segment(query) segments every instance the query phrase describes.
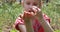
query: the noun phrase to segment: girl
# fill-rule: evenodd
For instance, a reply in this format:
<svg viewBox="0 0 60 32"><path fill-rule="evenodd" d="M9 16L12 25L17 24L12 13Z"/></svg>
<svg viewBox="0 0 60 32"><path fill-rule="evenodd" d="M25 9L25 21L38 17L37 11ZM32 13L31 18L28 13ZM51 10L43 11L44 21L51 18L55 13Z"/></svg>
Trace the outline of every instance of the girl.
<svg viewBox="0 0 60 32"><path fill-rule="evenodd" d="M17 18L15 24L15 28L20 32L53 32L53 30L50 25L49 22L50 24L50 19L46 14L42 13L41 9L42 5L42 0L22 0L22 4L24 8L24 13Z"/></svg>

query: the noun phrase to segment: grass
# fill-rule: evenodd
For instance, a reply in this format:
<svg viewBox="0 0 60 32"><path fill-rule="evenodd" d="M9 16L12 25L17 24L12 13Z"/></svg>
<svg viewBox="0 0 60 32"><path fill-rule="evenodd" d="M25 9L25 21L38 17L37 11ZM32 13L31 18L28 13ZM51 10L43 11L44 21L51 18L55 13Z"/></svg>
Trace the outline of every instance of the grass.
<svg viewBox="0 0 60 32"><path fill-rule="evenodd" d="M0 5L0 32L3 31L3 27L5 27L12 26L15 21L15 20L18 16L21 12L22 14L22 10L23 10L21 5L16 3L15 3L11 5L10 5L7 3L2 3L4 4ZM51 21L51 23L50 23L52 27L54 27L55 32L60 32L59 28L60 30L60 3L59 2L60 0L59 1L55 1L51 0L54 2L48 3L48 5L47 7L45 3L42 9L42 11L50 17ZM16 32L16 30L12 29L11 32Z"/></svg>
<svg viewBox="0 0 60 32"><path fill-rule="evenodd" d="M3 30L3 27L9 26L13 26L12 25L15 21L15 20L21 12L22 7L21 6L21 5L14 3L16 4L10 5L7 3L2 3L4 4L0 6L0 29Z"/></svg>

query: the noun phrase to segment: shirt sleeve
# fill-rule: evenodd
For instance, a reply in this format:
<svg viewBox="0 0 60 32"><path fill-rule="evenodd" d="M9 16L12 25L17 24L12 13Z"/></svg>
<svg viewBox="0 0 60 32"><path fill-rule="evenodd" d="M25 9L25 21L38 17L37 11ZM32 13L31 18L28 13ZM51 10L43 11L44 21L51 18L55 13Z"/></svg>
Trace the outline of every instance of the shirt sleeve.
<svg viewBox="0 0 60 32"><path fill-rule="evenodd" d="M50 23L50 18L45 14L43 14L43 18Z"/></svg>
<svg viewBox="0 0 60 32"><path fill-rule="evenodd" d="M15 27L18 31L19 29L18 25L24 25L24 20L19 17L18 17L15 22Z"/></svg>

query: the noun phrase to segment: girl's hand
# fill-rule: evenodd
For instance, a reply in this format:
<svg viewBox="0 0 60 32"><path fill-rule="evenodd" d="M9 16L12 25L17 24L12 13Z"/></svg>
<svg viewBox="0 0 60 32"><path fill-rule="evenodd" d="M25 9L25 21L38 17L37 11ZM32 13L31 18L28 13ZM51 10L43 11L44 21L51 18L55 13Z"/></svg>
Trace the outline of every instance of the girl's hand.
<svg viewBox="0 0 60 32"><path fill-rule="evenodd" d="M41 9L35 6L32 7L32 8L34 12L35 17L36 17L41 20L43 18Z"/></svg>
<svg viewBox="0 0 60 32"><path fill-rule="evenodd" d="M26 26L26 31L29 32L34 32L32 22L31 20L33 16L33 12L30 12L24 11L24 15L23 16L24 22Z"/></svg>
<svg viewBox="0 0 60 32"><path fill-rule="evenodd" d="M27 20L25 19L31 19L29 20L36 18L36 17L41 20L43 18L41 9L35 6L31 7L31 9L27 12L28 11L24 11L24 14L23 19Z"/></svg>
<svg viewBox="0 0 60 32"><path fill-rule="evenodd" d="M24 11L23 19L26 20L28 20L33 19L31 18L35 15L33 14L35 13L31 12Z"/></svg>

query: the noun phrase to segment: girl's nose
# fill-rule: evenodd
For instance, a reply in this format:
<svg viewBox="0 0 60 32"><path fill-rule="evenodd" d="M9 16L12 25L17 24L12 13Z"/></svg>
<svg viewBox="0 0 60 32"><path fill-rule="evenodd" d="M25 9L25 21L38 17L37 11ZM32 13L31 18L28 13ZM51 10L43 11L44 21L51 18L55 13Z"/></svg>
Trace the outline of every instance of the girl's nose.
<svg viewBox="0 0 60 32"><path fill-rule="evenodd" d="M32 8L32 6L30 6L29 11L30 12L34 12Z"/></svg>
<svg viewBox="0 0 60 32"><path fill-rule="evenodd" d="M30 5L30 8L32 8L32 5Z"/></svg>
<svg viewBox="0 0 60 32"><path fill-rule="evenodd" d="M29 12L33 11L32 10L31 6L29 9Z"/></svg>
<svg viewBox="0 0 60 32"><path fill-rule="evenodd" d="M30 5L30 8L34 7L33 6L32 2Z"/></svg>

